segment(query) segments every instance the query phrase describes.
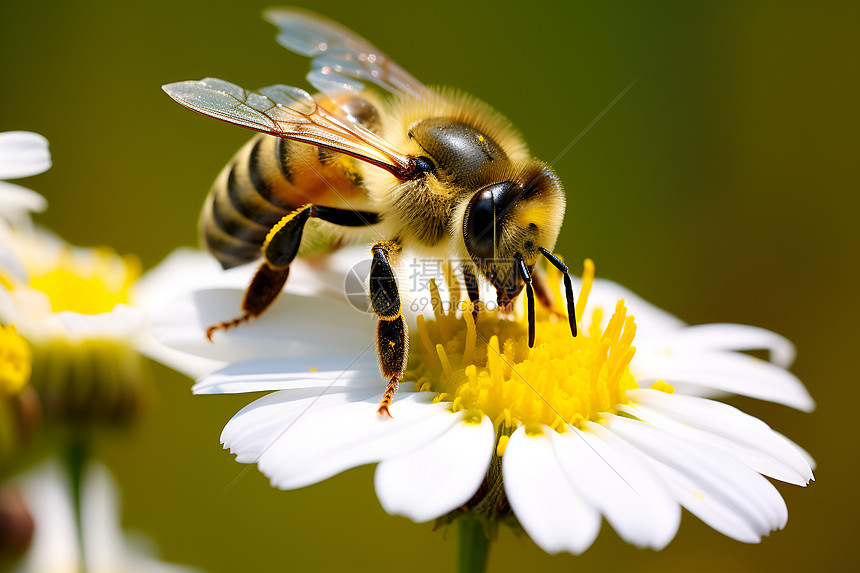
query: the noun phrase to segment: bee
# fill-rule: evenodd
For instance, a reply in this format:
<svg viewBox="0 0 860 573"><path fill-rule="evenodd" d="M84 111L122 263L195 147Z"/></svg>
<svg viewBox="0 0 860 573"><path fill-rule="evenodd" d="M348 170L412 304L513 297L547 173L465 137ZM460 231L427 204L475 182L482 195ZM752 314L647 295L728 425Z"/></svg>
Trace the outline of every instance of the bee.
<svg viewBox="0 0 860 573"><path fill-rule="evenodd" d="M531 156L521 136L505 118L477 99L455 90L426 87L365 39L337 23L310 11L291 8L267 10L264 17L279 29L278 42L291 51L313 58L307 81L320 92L314 97L301 88L277 84L254 92L216 78L165 84L164 91L180 104L202 114L259 132L235 155L216 180L206 200L200 219L201 242L226 268L264 259L246 290L238 317L209 327L207 337L264 313L282 290L295 256L330 250L348 242L372 241L368 293L371 307L378 318L376 340L381 374L388 384L379 404L379 414L390 416L389 407L404 374L408 357L408 334L394 269L403 250L457 262L476 320L480 306L479 280L487 280L496 291L498 307L509 311L513 300L526 289L530 347L534 345L535 298L549 306L548 294L534 275L539 255L563 272L571 334L577 336L573 294L566 266L552 252L563 221L566 194L552 167Z"/></svg>

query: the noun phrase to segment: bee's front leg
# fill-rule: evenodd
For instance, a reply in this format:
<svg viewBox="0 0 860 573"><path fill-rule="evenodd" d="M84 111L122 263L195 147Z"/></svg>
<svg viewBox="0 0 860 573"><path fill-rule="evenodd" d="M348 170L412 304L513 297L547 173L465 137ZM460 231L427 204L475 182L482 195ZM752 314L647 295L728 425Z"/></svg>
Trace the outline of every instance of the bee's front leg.
<svg viewBox="0 0 860 573"><path fill-rule="evenodd" d="M378 411L380 415L390 416L389 407L402 379L408 360L409 343L407 326L401 312L401 301L396 281L391 265L391 258L402 249L395 240L373 244L371 251L373 256L370 273L369 292L371 305L379 320L377 327L377 350L382 374L388 381L388 385L380 402Z"/></svg>
<svg viewBox="0 0 860 573"><path fill-rule="evenodd" d="M231 328L259 315L269 307L281 291L289 275L289 266L296 256L300 246L304 227L309 218L316 215L314 205L308 204L283 217L270 231L262 247L262 253L265 260L258 269L244 295L241 307L243 314L236 318L210 326L205 333L211 342L213 333L219 330Z"/></svg>

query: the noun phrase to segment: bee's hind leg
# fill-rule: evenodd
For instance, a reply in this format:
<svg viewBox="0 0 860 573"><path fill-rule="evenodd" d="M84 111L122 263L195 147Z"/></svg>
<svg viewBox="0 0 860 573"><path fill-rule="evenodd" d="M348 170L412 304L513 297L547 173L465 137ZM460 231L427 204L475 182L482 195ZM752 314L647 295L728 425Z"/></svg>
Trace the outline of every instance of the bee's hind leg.
<svg viewBox="0 0 860 573"><path fill-rule="evenodd" d="M206 331L206 336L211 342L214 332L235 327L259 315L270 306L282 289L289 275L289 265L282 268L274 268L267 262L263 262L255 274L244 295L241 307L243 314L236 318L209 326Z"/></svg>
<svg viewBox="0 0 860 573"><path fill-rule="evenodd" d="M377 327L377 351L382 375L388 380L388 385L379 405L378 414L390 416L389 407L402 379L407 364L409 344L407 326L401 312L401 300L391 264L390 257L400 251L400 245L394 241L373 244L371 251L373 256L370 273L369 292L371 305L379 320Z"/></svg>
<svg viewBox="0 0 860 573"><path fill-rule="evenodd" d="M211 341L214 332L229 329L260 315L271 305L281 291L289 275L289 266L298 252L304 227L308 219L316 214L313 205L308 204L286 215L270 230L262 247L262 253L265 260L258 269L244 295L241 307L243 314L237 318L212 325L206 331L207 338Z"/></svg>

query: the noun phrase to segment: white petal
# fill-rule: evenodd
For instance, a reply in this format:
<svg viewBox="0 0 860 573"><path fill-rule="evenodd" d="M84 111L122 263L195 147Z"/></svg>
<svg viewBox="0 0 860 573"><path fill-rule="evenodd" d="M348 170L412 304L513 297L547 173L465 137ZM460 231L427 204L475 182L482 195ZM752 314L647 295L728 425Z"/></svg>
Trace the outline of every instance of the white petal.
<svg viewBox="0 0 860 573"><path fill-rule="evenodd" d="M19 334L24 337L29 339L28 316L39 310L45 310L39 315L44 315L50 312L50 308L44 309L37 309L25 307L20 304L21 300L20 293L21 289L17 288L12 292L0 286L0 322L7 325L14 324Z"/></svg>
<svg viewBox="0 0 860 573"><path fill-rule="evenodd" d="M811 469L801 453L795 446L760 420L728 405L700 398L678 395L671 395L652 390L634 390L626 395L637 404L635 408L623 407L628 413L686 439L700 441L713 445L745 463L758 472L773 478L798 485L804 486L813 478Z"/></svg>
<svg viewBox="0 0 860 573"><path fill-rule="evenodd" d="M301 390L286 390L273 393L254 401L236 413L223 429L220 439L222 444L237 456L237 461L241 463L254 463L266 448L280 436L300 416L312 407L314 411L324 410L336 406L351 403L371 397L379 392L361 391L325 391L321 389L305 389Z"/></svg>
<svg viewBox="0 0 860 573"><path fill-rule="evenodd" d="M648 302L619 284L603 279L595 279L587 304L586 316L582 317L584 330L591 324L592 308L600 307L603 311L602 327L605 327L615 308L618 300L624 299L629 312L637 318L637 341L648 340L679 329L685 326L684 322L665 311ZM573 278L574 288L574 293L578 293L581 287L581 279Z"/></svg>
<svg viewBox="0 0 860 573"><path fill-rule="evenodd" d="M239 314L243 292L239 290L219 290L198 291L187 297L183 297L166 306L156 315L152 329L153 335L160 342L178 350L217 360L232 362L264 357L293 356L324 356L333 352L357 355L374 347L375 317L357 312L345 303L338 304L329 299L322 301L306 296L283 292L271 307L259 317L230 330L216 332L211 343L205 337L206 327Z"/></svg>
<svg viewBox="0 0 860 573"><path fill-rule="evenodd" d="M217 289L234 289L244 292L261 263L255 262L224 270L212 255L201 250L184 247L173 251L164 260L138 280L130 293L136 304L146 307L154 311L183 296L189 296L194 290ZM338 281L330 275L343 275L342 271L333 272L326 266L313 266L303 259L298 259L291 265L290 276L285 288L288 293L316 296L321 293L336 299L339 305L344 304L343 285L343 276ZM315 305L324 305L324 301L316 301ZM336 288L329 282L338 284Z"/></svg>
<svg viewBox="0 0 860 573"><path fill-rule="evenodd" d="M16 225L22 223L22 219L32 212L43 212L47 206L47 201L43 196L27 188L2 181L0 181L0 214Z"/></svg>
<svg viewBox="0 0 860 573"><path fill-rule="evenodd" d="M319 394L319 389L300 391L280 391L258 401L267 401L265 413L243 410L234 417L225 429L222 439L233 451L239 453L237 461L252 462L256 460L261 471L270 478L272 485L284 489L299 488L325 479L352 467L375 462L421 447L444 432L457 421L449 412L446 404L431 404L434 394L403 391L397 394L391 407L392 418L381 417L377 412L381 392L362 390L341 392L315 400L307 397L311 390ZM290 395L303 395L299 405L290 399Z"/></svg>
<svg viewBox="0 0 860 573"><path fill-rule="evenodd" d="M85 552L88 567L94 571L107 571L123 562L125 548L123 539L119 513L119 502L115 479L104 466L93 464L87 468L82 495L84 522L84 532Z"/></svg>
<svg viewBox="0 0 860 573"><path fill-rule="evenodd" d="M51 165L50 154L48 148L48 142L46 138L36 133L21 131L0 132L0 179L11 179L30 176L46 171Z"/></svg>
<svg viewBox="0 0 860 573"><path fill-rule="evenodd" d="M766 329L752 326L736 324L706 324L686 327L665 337L665 346L673 351L723 351L768 350L773 363L780 367L787 368L793 363L796 352L794 345L787 339Z"/></svg>
<svg viewBox="0 0 860 573"><path fill-rule="evenodd" d="M144 332L137 344L137 348L140 353L191 378L196 379L225 367L227 364L223 361L198 356L179 351L158 342L149 332Z"/></svg>
<svg viewBox="0 0 860 573"><path fill-rule="evenodd" d="M133 340L140 331L145 322L145 316L140 309L122 304L117 304L112 311L98 314L84 314L68 311L57 313L53 316L60 325L65 335L74 340L80 340L94 338L121 339Z"/></svg>
<svg viewBox="0 0 860 573"><path fill-rule="evenodd" d="M799 452L806 462L811 470L816 470L817 463L813 457L802 447L784 435L778 432L774 432L776 433L787 442L796 450ZM814 477L812 479L814 482Z"/></svg>
<svg viewBox="0 0 860 573"><path fill-rule="evenodd" d="M631 370L638 379L661 379L671 384L677 382L693 384L783 404L805 411L814 410L815 403L801 381L791 373L773 364L747 355L730 352L702 352L668 355L661 353L637 353L631 364Z"/></svg>
<svg viewBox="0 0 860 573"><path fill-rule="evenodd" d="M244 265L225 272L214 257L200 250L183 247L175 250L154 268L143 275L132 287L130 294L136 304L154 310L196 289L227 288L243 289L248 286L255 270L255 265Z"/></svg>
<svg viewBox="0 0 860 573"><path fill-rule="evenodd" d="M700 444L690 444L647 423L606 414L606 428L646 453L654 464L665 476L681 504L712 527L731 537L748 542L757 542L761 536L784 526L787 519L787 507L778 492L766 479L745 465L717 449Z"/></svg>
<svg viewBox="0 0 860 573"><path fill-rule="evenodd" d="M656 461L651 461L662 476L665 484L673 493L681 505L713 529L731 538L747 543L758 543L764 533L768 533L754 524L752 520L736 507L719 496L703 492L699 482L675 468Z"/></svg>
<svg viewBox="0 0 860 573"><path fill-rule="evenodd" d="M79 558L74 511L71 500L71 494L65 472L58 463L52 460L44 464L28 476L22 484L22 494L36 524L30 550L24 563L26 571L74 571Z"/></svg>
<svg viewBox="0 0 860 573"><path fill-rule="evenodd" d="M270 358L245 361L231 364L202 378L193 388L194 394L211 394L267 391L297 388L319 388L329 386L340 389L369 388L379 388L382 383L375 351L369 350L358 356L337 354L314 356L300 356L292 358Z"/></svg>
<svg viewBox="0 0 860 573"><path fill-rule="evenodd" d="M26 268L20 256L13 247L15 232L0 218L0 271L5 275L6 279L26 284L28 282Z"/></svg>
<svg viewBox="0 0 860 573"><path fill-rule="evenodd" d="M590 424L585 432L574 428L562 434L548 432L558 457L570 483L595 507L602 513L623 539L639 547L663 548L672 540L680 524L680 506L660 482L656 473L636 450L598 424Z"/></svg>
<svg viewBox="0 0 860 573"><path fill-rule="evenodd" d="M375 473L375 487L379 500L387 513L405 516L417 522L423 522L439 517L466 503L477 491L486 475L495 444L495 432L491 421L485 416L480 424L466 423L462 421L465 411L451 415L460 420L443 434L422 447L399 456L388 458L380 462Z"/></svg>
<svg viewBox="0 0 860 573"><path fill-rule="evenodd" d="M512 508L520 523L532 539L547 552L553 554L565 551L575 554L582 553L591 545L599 532L601 520L597 511L577 493L565 476L548 437L544 435L528 436L522 426L514 432L507 445L503 457L503 474L505 491Z"/></svg>
<svg viewBox="0 0 860 573"><path fill-rule="evenodd" d="M58 337L76 342L91 339L105 339L128 345L135 345L145 323L144 313L139 309L126 305L118 305L110 312L95 314L84 314L68 311L56 313L51 312L50 301L46 295L40 291L26 287L20 287L10 292L0 288L0 320L10 324L15 324L20 334L33 343L40 344Z"/></svg>

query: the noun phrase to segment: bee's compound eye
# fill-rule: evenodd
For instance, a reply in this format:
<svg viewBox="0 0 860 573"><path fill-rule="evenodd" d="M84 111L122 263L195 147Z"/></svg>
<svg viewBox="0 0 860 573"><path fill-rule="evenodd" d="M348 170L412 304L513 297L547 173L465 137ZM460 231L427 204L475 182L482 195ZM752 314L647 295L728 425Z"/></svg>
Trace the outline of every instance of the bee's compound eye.
<svg viewBox="0 0 860 573"><path fill-rule="evenodd" d="M464 223L464 237L466 245L472 256L479 259L491 259L494 255L496 236L496 226L511 203L513 183L508 181L488 186L476 192L470 202L466 212Z"/></svg>
<svg viewBox="0 0 860 573"><path fill-rule="evenodd" d="M435 168L433 163L429 158L422 156L413 158L414 172L417 174L423 174L433 172Z"/></svg>

